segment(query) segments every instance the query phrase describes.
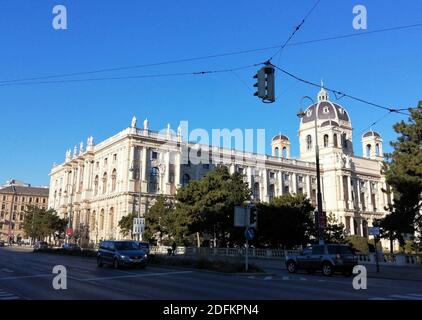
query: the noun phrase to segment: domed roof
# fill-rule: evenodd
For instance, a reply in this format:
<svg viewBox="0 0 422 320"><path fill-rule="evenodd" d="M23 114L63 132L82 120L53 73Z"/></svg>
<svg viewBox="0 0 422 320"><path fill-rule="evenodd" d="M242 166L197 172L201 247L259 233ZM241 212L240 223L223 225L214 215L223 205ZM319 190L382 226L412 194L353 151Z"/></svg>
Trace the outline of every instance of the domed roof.
<svg viewBox="0 0 422 320"><path fill-rule="evenodd" d="M281 140L285 140L289 141L289 138L287 136L280 134L275 136L274 136L272 140L272 141Z"/></svg>
<svg viewBox="0 0 422 320"><path fill-rule="evenodd" d="M339 124L337 122L329 120L330 121L325 121L321 126L321 127L332 126L337 126L338 128Z"/></svg>
<svg viewBox="0 0 422 320"><path fill-rule="evenodd" d="M366 137L372 137L372 136L381 138L381 135L379 133L372 131L370 131L366 133L362 136L365 138Z"/></svg>
<svg viewBox="0 0 422 320"><path fill-rule="evenodd" d="M341 106L337 104L327 100L325 101L320 101L312 105L305 111L305 115L302 119L302 123L306 123L310 122L315 121L315 115L317 112L317 120L332 120L338 122L343 121L350 122L350 118L346 110Z"/></svg>

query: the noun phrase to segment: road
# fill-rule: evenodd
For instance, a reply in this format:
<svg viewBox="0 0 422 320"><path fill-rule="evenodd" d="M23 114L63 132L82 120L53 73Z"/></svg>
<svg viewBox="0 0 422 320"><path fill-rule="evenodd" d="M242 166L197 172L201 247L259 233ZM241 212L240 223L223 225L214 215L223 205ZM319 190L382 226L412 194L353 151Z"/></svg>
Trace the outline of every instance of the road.
<svg viewBox="0 0 422 320"><path fill-rule="evenodd" d="M405 280L368 279L367 290L354 290L352 284L352 278L346 278L340 275L328 278L320 275L297 274L291 275L284 270L276 270L276 275L230 275L148 265L146 269L131 269L115 270L108 267L96 268L95 259L89 258L38 253L33 253L28 249L12 247L0 248L0 300L33 299L49 300L94 299L122 299L197 300L207 300L211 299L224 300L249 299L257 300L264 299L312 299L405 300L422 300L422 282ZM64 265L67 271L67 290L54 290L52 283L55 276L52 272L55 265Z"/></svg>

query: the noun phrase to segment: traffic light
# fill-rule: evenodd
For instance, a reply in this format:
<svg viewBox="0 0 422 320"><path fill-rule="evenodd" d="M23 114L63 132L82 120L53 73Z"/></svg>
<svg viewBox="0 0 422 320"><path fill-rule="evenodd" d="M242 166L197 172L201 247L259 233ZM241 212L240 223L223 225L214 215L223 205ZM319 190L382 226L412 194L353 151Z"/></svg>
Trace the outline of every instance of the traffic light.
<svg viewBox="0 0 422 320"><path fill-rule="evenodd" d="M258 80L254 85L257 89L254 95L262 99L263 102L267 103L271 103L275 102L275 69L271 64L267 64L267 65L261 68L253 78Z"/></svg>
<svg viewBox="0 0 422 320"><path fill-rule="evenodd" d="M250 227L257 229L258 223L258 208L257 210L256 206L252 206L251 208L250 206L250 210L249 219L250 219L249 224Z"/></svg>

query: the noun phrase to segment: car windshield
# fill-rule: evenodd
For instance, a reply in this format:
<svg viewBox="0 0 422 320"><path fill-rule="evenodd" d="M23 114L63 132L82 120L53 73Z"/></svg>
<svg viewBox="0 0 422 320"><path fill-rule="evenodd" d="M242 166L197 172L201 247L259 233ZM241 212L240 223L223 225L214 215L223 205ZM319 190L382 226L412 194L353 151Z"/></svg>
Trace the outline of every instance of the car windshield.
<svg viewBox="0 0 422 320"><path fill-rule="evenodd" d="M115 242L115 248L118 250L139 250L139 246L134 242L126 241L122 242L124 241L120 242Z"/></svg>
<svg viewBox="0 0 422 320"><path fill-rule="evenodd" d="M329 254L351 254L353 253L350 247L346 246L328 246L328 250Z"/></svg>

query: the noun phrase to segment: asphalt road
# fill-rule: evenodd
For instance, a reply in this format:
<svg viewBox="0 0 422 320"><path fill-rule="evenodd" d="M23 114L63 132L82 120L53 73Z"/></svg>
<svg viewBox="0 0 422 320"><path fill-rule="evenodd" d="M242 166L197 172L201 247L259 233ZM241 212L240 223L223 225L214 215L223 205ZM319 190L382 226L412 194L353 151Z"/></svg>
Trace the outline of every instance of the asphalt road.
<svg viewBox="0 0 422 320"><path fill-rule="evenodd" d="M368 279L367 290L354 290L352 284L353 278L346 278L340 275L328 278L320 275L297 274L291 275L284 270L276 270L275 275L230 275L162 267L150 265L145 269L131 269L115 270L109 267L96 268L95 259L51 254L33 253L27 249L11 247L0 248L0 300L31 299L53 300L72 299L126 299L194 300L198 299L203 300L213 299L224 300L249 299L257 300L264 299L313 299L406 300L422 300L422 282L405 280ZM67 271L67 290L54 290L52 283L55 276L52 272L55 265L64 265Z"/></svg>

